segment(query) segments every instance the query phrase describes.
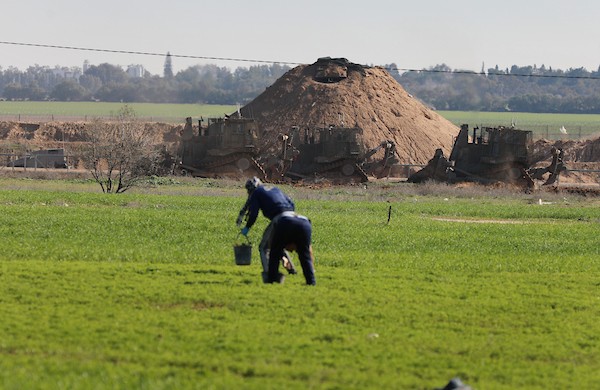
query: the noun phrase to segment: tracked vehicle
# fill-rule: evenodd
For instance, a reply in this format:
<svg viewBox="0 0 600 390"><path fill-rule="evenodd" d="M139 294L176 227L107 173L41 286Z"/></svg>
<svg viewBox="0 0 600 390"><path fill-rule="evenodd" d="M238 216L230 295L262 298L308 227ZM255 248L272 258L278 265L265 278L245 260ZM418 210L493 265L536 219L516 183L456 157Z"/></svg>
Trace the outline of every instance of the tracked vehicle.
<svg viewBox="0 0 600 390"><path fill-rule="evenodd" d="M254 176L270 181L291 180L311 180L323 178L337 182L367 182L369 176L381 177L389 173L393 164L397 161L395 144L391 141L384 141L371 150L366 150L360 139L363 130L358 127L331 126L314 128L302 128L295 126L271 140L263 140L261 150L257 147L259 128L257 122L252 119L231 116L226 118L208 119L208 126L204 127L201 119L195 127L191 118L187 118L185 127L181 133L178 157L177 171L181 174L199 177L223 177L236 178ZM379 160L371 158L379 151L384 157Z"/></svg>
<svg viewBox="0 0 600 390"><path fill-rule="evenodd" d="M362 129L357 127L352 128L331 126L327 127L301 129L295 125L290 131L291 146L297 151L296 156L285 175L293 180L306 179L313 179L319 177L325 177L329 179L349 181L351 180L362 181L368 180L367 175L359 165L365 152L357 137L362 133Z"/></svg>
<svg viewBox="0 0 600 390"><path fill-rule="evenodd" d="M363 182L368 181L369 176L381 177L390 171L392 165L397 162L395 144L391 141L384 141L371 150L367 150L360 139L363 131L360 127L343 127L333 125L328 127L308 128L292 127L289 137L288 155L294 155L290 165L285 174L289 179L306 179L325 178L340 182ZM379 160L370 160L379 150L383 150L383 158Z"/></svg>
<svg viewBox="0 0 600 390"><path fill-rule="evenodd" d="M549 173L544 185L552 184L558 179L558 175L565 169L562 162L562 151L552 151L553 159L550 165L544 168L531 168L533 151L533 135L531 131L502 127L490 127L474 128L470 137L468 125L462 125L448 160L444 157L441 149L437 150L434 156L424 168L409 177L407 181L416 183L431 180L452 182L461 181L471 181L483 183L502 182L518 184L528 187L534 187L534 179L544 180L544 174Z"/></svg>
<svg viewBox="0 0 600 390"><path fill-rule="evenodd" d="M456 180L492 181L521 182L525 184L530 181L527 171L531 163L531 158L533 151L533 133L529 131L502 127L490 128L492 127L474 128L470 143L468 125L462 125L450 156L450 161L454 161L453 170Z"/></svg>
<svg viewBox="0 0 600 390"><path fill-rule="evenodd" d="M216 118L210 118L206 127L201 124L203 120L199 120L197 127L192 125L192 118L188 117L181 135L178 155L180 160L177 167L179 174L200 177L226 177L235 178L251 176L255 176L265 179L265 172L257 161L258 153L257 143L258 133L258 124L254 119L234 117Z"/></svg>

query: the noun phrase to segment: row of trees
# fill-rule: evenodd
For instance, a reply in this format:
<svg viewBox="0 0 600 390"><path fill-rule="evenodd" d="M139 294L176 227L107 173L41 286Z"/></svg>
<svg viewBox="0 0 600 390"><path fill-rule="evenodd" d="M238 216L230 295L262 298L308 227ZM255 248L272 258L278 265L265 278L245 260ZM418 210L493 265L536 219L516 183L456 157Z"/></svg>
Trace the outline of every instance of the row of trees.
<svg viewBox="0 0 600 390"><path fill-rule="evenodd" d="M426 103L437 109L444 110L493 111L543 112L548 113L600 113L600 68L596 71L590 72L583 68L571 69L566 71L534 66L519 67L515 65L508 69L491 68L479 73L454 70L445 65L440 65L421 71L412 71L401 74L393 70L397 67L393 63L389 67L392 74L406 90Z"/></svg>
<svg viewBox="0 0 600 390"><path fill-rule="evenodd" d="M248 68L238 68L232 71L228 68L214 65L193 66L175 74L168 74L166 68L164 77L152 75L147 72L143 77L132 77L120 67L105 63L95 66L90 66L84 73L78 68L70 69L33 66L22 72L15 68L0 70L0 97L7 100L24 100L41 101L45 100L68 101L89 101L94 100L114 102L190 103L223 104L245 103L250 101L290 69L277 64L252 66Z"/></svg>
<svg viewBox="0 0 600 390"><path fill-rule="evenodd" d="M78 68L70 69L33 66L22 72L15 68L0 70L0 97L9 100L30 100L85 101L94 100L118 102L191 103L224 104L245 103L251 101L291 68L278 64L252 66L233 70L215 65L193 66L174 74L168 61L163 77L147 73L141 77L133 77L121 68L107 63L89 67L83 72ZM399 72L395 63L385 66L394 78L410 93L436 109L445 110L510 111L562 113L600 113L600 69L591 72L583 68L564 70L533 66L520 67L515 65L508 69L490 68L479 73L455 70L444 64L418 71Z"/></svg>

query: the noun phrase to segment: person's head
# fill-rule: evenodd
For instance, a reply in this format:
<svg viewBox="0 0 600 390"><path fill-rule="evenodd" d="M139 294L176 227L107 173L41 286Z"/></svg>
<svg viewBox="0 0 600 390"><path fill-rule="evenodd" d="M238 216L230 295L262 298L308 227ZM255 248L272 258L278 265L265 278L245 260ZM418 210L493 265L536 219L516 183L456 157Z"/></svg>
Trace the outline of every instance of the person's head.
<svg viewBox="0 0 600 390"><path fill-rule="evenodd" d="M259 186L262 186L262 183L260 179L256 177L247 180L245 186L246 189L248 193L248 195L252 194Z"/></svg>

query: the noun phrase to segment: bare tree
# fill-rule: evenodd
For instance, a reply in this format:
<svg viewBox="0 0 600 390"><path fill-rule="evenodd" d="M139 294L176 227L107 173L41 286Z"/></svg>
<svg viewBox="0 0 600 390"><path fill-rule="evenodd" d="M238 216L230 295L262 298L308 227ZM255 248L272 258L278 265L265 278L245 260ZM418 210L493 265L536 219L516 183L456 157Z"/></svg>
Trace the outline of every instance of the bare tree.
<svg viewBox="0 0 600 390"><path fill-rule="evenodd" d="M160 151L153 141L153 134L147 131L144 124L136 118L135 111L126 105L119 111L118 120L113 122L108 122L95 119L92 124L85 132L85 144L82 156L83 165L91 171L92 176L101 187L104 193L122 193L154 173L160 158Z"/></svg>

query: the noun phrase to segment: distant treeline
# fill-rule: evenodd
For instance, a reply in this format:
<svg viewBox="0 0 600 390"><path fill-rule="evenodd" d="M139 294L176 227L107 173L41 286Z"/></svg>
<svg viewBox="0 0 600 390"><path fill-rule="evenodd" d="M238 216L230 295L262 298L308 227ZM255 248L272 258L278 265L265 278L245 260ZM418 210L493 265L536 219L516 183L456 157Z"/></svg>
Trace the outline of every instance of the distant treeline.
<svg viewBox="0 0 600 390"><path fill-rule="evenodd" d="M592 73L583 68L571 69L566 71L534 66L519 67L515 65L508 69L491 68L479 73L454 70L444 64L420 71L412 71L399 74L394 63L387 66L395 79L410 93L435 109L455 111L487 111L492 112L507 111L543 113L581 113L596 114L600 113L600 68Z"/></svg>
<svg viewBox="0 0 600 390"><path fill-rule="evenodd" d="M165 72L165 77L157 76L147 73L133 76L118 66L105 63L95 66L89 66L84 72L79 68L53 68L37 66L29 67L25 72L12 68L5 70L0 69L0 97L6 100L57 101L93 101L137 103L192 103L234 105L251 101L291 68L277 64L253 66L246 68L239 67L232 72L229 68L212 65L192 66L174 75L170 72Z"/></svg>
<svg viewBox="0 0 600 390"><path fill-rule="evenodd" d="M0 98L7 100L56 101L82 101L222 104L227 105L244 104L252 100L291 68L287 66L276 64L241 67L234 70L214 65L199 65L190 67L175 74L166 70L163 76L152 75L148 73L132 75L120 67L105 63L85 69L33 66L24 71L14 68L0 69ZM394 63L385 66L393 77L411 94L435 109L457 111L505 111L559 113L600 113L600 69L591 72L583 68L564 70L533 66L521 67L514 65L509 69L490 68L479 73L454 70L444 64L422 70L400 73Z"/></svg>

